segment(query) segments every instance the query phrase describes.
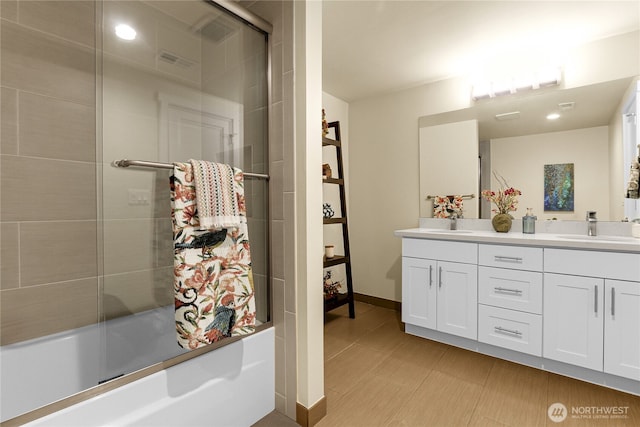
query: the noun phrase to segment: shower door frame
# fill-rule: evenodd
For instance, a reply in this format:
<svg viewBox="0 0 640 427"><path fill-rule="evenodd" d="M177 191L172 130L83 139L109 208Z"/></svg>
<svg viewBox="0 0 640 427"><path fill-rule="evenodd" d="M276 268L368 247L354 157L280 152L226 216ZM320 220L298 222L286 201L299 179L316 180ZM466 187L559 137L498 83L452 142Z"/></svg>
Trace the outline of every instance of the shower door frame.
<svg viewBox="0 0 640 427"><path fill-rule="evenodd" d="M238 341L247 336L233 337L202 347L111 380L5 421L2 425L22 425L72 406L139 380ZM227 13L264 34L266 38L266 67L267 107L265 164L269 166L270 126L272 91L272 39L273 27L270 23L235 3L227 0L200 0ZM266 259L267 293L268 321L256 326L254 334L273 327L272 273L271 268L271 229L269 185L267 181L266 190L266 246L268 250ZM102 176L104 161L102 153L102 143L97 143L96 148L96 158L97 212L102 212ZM102 2L99 2L100 6L96 8L96 70L101 69L102 35ZM96 105L102 105L102 75L96 71ZM102 139L103 124L100 111L96 108L96 131L98 142ZM103 241L101 227L98 227L97 250L98 261L104 256L102 245ZM103 288L104 267L102 262L98 262L99 289ZM100 215L97 219L99 224L104 223Z"/></svg>

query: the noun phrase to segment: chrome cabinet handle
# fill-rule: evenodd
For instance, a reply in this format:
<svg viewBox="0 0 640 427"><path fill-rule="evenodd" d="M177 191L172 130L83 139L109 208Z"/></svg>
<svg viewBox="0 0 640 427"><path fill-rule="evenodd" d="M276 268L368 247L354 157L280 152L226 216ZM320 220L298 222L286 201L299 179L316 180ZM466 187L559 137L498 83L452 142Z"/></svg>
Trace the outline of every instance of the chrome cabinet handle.
<svg viewBox="0 0 640 427"><path fill-rule="evenodd" d="M432 271L433 267L431 264L429 267L429 286L431 289L432 285Z"/></svg>
<svg viewBox="0 0 640 427"><path fill-rule="evenodd" d="M615 314L615 288L612 287L611 290L611 316L614 316Z"/></svg>
<svg viewBox="0 0 640 427"><path fill-rule="evenodd" d="M503 328L499 326L495 326L494 329L496 332L506 334L510 334L515 335L519 337L522 336L522 332L521 332L517 330L513 330L505 328Z"/></svg>
<svg viewBox="0 0 640 427"><path fill-rule="evenodd" d="M594 311L597 315L598 311L598 285L595 285L595 289L594 306Z"/></svg>
<svg viewBox="0 0 640 427"><path fill-rule="evenodd" d="M523 291L518 289L514 289L499 287L494 287L495 292L512 293L519 295L520 295L524 292Z"/></svg>
<svg viewBox="0 0 640 427"><path fill-rule="evenodd" d="M522 257L513 257L496 255L495 257L494 255L494 260L497 262L509 262L522 263L523 259Z"/></svg>
<svg viewBox="0 0 640 427"><path fill-rule="evenodd" d="M443 287L442 286L442 267L439 267L438 277L439 281L439 288Z"/></svg>

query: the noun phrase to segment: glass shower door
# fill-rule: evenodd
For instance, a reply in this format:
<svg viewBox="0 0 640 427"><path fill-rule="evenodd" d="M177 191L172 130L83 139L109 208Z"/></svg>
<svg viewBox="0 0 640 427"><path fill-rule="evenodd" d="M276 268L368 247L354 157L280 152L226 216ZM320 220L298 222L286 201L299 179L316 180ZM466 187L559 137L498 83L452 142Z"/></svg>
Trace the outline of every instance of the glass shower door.
<svg viewBox="0 0 640 427"><path fill-rule="evenodd" d="M102 104L102 254L103 264L101 306L103 356L101 378L106 381L176 356L187 351L177 345L173 307L173 248L168 169L113 167L112 162L124 158L167 163L187 161L192 158L230 164L247 172L267 173L268 138L267 133L267 36L205 1L110 1L103 4ZM268 226L268 181L244 179L258 320L265 322L269 318Z"/></svg>

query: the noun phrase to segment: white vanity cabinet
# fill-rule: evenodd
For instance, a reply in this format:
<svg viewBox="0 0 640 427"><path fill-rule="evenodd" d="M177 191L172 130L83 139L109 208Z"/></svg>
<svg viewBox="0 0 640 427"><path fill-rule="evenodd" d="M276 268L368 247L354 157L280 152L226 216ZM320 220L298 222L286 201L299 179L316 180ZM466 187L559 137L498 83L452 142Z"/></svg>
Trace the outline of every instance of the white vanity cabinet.
<svg viewBox="0 0 640 427"><path fill-rule="evenodd" d="M553 272L544 274L544 357L640 381L640 254L554 249L545 249L545 271Z"/></svg>
<svg viewBox="0 0 640 427"><path fill-rule="evenodd" d="M477 335L477 244L415 239L403 239L403 249L402 268L403 272L402 301L402 319L405 323L475 340Z"/></svg>
<svg viewBox="0 0 640 427"><path fill-rule="evenodd" d="M604 345L605 349L604 356L604 372L640 381L640 282L634 282L614 280L605 280L605 310Z"/></svg>
<svg viewBox="0 0 640 427"><path fill-rule="evenodd" d="M604 283L604 279L578 276L545 273L544 278L544 357L595 370L602 370L603 364L603 353Z"/></svg>
<svg viewBox="0 0 640 427"><path fill-rule="evenodd" d="M568 238L564 235L531 235L464 230L460 231L410 229L396 232L402 239L402 316L406 333L444 343L631 393L640 396L640 242L622 237L615 239Z"/></svg>
<svg viewBox="0 0 640 427"><path fill-rule="evenodd" d="M537 356L542 356L542 283L543 249L514 246L480 244L479 249L479 269L478 278L479 300L478 341L497 346Z"/></svg>

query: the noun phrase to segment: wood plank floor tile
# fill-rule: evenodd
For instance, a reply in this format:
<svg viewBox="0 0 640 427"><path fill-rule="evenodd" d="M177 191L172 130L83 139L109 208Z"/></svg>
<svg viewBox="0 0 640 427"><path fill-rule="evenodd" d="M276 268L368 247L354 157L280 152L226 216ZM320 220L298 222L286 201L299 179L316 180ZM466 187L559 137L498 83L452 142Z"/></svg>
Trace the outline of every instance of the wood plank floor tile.
<svg viewBox="0 0 640 427"><path fill-rule="evenodd" d="M366 333L356 341L357 343L376 350L384 352L391 352L406 339L406 334L403 333L403 326L398 317L398 319L389 320L378 327Z"/></svg>
<svg viewBox="0 0 640 427"><path fill-rule="evenodd" d="M328 388L339 393L344 394L352 388L367 374L379 365L389 355L355 343L351 346L333 358L325 362L325 390Z"/></svg>
<svg viewBox="0 0 640 427"><path fill-rule="evenodd" d="M593 427L628 426L640 426L640 397L555 374L549 374L549 390L547 400L547 406L557 402L566 406L569 416L562 422L562 426ZM584 413L592 408L601 408L605 410L614 407L626 407L624 418L602 417L597 417ZM547 420L547 426L560 424ZM574 407L577 413L572 414Z"/></svg>
<svg viewBox="0 0 640 427"><path fill-rule="evenodd" d="M449 346L446 352L440 359L434 368L436 370L464 380L470 382L483 386L496 359L495 358L452 346Z"/></svg>
<svg viewBox="0 0 640 427"><path fill-rule="evenodd" d="M423 426L437 426L441 427L454 426L467 426L482 392L482 386L452 376L438 371L433 371L406 402L400 407L398 412L390 420L386 425L395 427L402 426L410 427Z"/></svg>
<svg viewBox="0 0 640 427"><path fill-rule="evenodd" d="M489 374L474 416L490 419L499 422L504 425L517 427L524 426L545 426L547 419L547 402L548 374L543 371L500 360L496 360Z"/></svg>

